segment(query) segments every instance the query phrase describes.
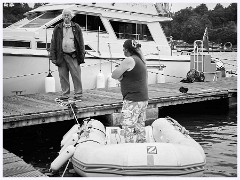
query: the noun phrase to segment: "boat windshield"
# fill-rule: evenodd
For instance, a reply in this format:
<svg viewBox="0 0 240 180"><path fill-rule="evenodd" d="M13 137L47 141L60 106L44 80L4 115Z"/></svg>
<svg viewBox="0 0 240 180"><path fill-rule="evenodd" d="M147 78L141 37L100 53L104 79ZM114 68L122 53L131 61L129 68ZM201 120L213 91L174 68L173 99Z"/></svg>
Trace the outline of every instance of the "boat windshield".
<svg viewBox="0 0 240 180"><path fill-rule="evenodd" d="M153 39L147 25L145 24L136 23L132 22L121 22L116 20L110 20L110 22L118 39L132 39L148 41L153 41Z"/></svg>
<svg viewBox="0 0 240 180"><path fill-rule="evenodd" d="M100 33L107 33L107 32L99 16L95 15L81 14L76 14L72 19L72 21L79 24L83 31L94 32L98 32L100 28ZM51 27L53 27L57 24L63 21L61 18L60 20L51 25Z"/></svg>
<svg viewBox="0 0 240 180"><path fill-rule="evenodd" d="M42 26L50 21L61 14L63 12L59 11L49 11L45 12L44 14L42 14L22 27L23 28L38 28Z"/></svg>
<svg viewBox="0 0 240 180"><path fill-rule="evenodd" d="M87 31L96 32L99 30L100 27L100 32L103 33L107 33L105 28L99 16L95 15L83 14L77 14L73 17L72 21L73 21L77 23L81 26L83 31Z"/></svg>

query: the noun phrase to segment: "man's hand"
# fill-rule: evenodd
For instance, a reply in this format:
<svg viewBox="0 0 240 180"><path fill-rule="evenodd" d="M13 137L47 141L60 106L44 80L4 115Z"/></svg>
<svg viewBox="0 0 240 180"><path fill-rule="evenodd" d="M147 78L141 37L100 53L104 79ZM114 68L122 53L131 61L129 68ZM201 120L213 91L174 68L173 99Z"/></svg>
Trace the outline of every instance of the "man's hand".
<svg viewBox="0 0 240 180"><path fill-rule="evenodd" d="M51 60L53 64L57 65L56 64L57 60Z"/></svg>

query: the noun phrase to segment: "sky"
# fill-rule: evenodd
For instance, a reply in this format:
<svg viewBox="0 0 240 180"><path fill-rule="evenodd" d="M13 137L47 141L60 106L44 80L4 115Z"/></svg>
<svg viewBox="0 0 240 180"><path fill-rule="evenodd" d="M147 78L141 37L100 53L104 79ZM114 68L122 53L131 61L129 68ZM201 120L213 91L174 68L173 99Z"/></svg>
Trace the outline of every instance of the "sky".
<svg viewBox="0 0 240 180"><path fill-rule="evenodd" d="M208 10L210 10L214 9L217 3L206 3L202 1L199 1L203 3L186 3L187 2L183 3L185 2L179 3L171 3L172 5L171 10L172 12L176 12L182 9L184 9L191 6L191 7L195 8L201 4L204 3L208 8ZM222 5L224 6L222 7L227 7L231 4L229 3L224 3L218 2Z"/></svg>

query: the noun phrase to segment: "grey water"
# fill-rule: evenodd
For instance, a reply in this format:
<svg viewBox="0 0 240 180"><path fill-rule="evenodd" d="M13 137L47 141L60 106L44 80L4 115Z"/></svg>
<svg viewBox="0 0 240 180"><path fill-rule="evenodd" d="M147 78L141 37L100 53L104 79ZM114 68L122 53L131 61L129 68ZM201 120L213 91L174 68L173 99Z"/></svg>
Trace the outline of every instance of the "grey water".
<svg viewBox="0 0 240 180"><path fill-rule="evenodd" d="M235 106L226 112L221 112L215 111L215 112L183 113L171 113L172 117L178 121L183 126L190 131L190 136L196 140L203 148L205 152L207 161L203 175L203 177L237 177L237 107ZM52 177L60 177L65 169L65 166L61 168L59 172L56 174L49 173L50 164L58 155L60 148L60 143L63 135L74 125L74 121L64 122L46 124L23 128L4 131L4 137L3 146L4 148L22 158L26 162L32 165L36 169L45 174ZM69 177L79 176L71 171L72 167L70 164L64 176Z"/></svg>
<svg viewBox="0 0 240 180"><path fill-rule="evenodd" d="M205 152L206 156L206 164L204 173L203 177L237 177L237 108L229 109L229 112L223 113L219 112L211 113L203 113L196 114L196 113L188 115L186 114L179 114L176 118L180 124L190 131L190 136L198 142L203 148Z"/></svg>

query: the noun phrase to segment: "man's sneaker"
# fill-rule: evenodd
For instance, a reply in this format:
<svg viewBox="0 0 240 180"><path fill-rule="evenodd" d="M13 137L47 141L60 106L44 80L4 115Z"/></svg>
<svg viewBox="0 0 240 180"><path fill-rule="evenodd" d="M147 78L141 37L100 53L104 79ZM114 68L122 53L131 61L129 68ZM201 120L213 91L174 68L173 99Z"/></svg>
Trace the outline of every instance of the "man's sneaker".
<svg viewBox="0 0 240 180"><path fill-rule="evenodd" d="M82 95L77 95L79 96L75 96L72 98L76 101L80 101L82 97Z"/></svg>
<svg viewBox="0 0 240 180"><path fill-rule="evenodd" d="M57 98L57 100L62 101L68 101L69 97L63 96L61 96Z"/></svg>

